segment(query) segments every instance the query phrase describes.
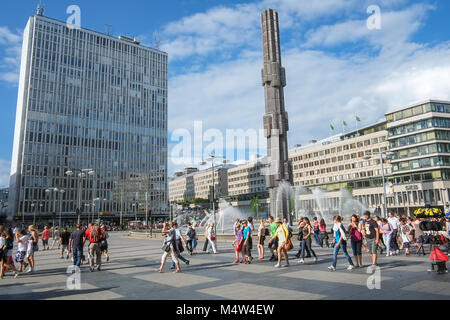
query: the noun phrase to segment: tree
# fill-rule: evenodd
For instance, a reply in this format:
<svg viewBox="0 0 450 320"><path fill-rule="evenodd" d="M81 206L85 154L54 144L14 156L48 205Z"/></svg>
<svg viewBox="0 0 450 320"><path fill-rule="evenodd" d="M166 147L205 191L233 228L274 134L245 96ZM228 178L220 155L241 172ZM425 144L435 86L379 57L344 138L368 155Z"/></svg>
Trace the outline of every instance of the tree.
<svg viewBox="0 0 450 320"><path fill-rule="evenodd" d="M259 213L263 208L263 206L259 203L259 199L258 196L256 196L252 198L250 204L250 210L253 215L256 215L257 219L259 217Z"/></svg>

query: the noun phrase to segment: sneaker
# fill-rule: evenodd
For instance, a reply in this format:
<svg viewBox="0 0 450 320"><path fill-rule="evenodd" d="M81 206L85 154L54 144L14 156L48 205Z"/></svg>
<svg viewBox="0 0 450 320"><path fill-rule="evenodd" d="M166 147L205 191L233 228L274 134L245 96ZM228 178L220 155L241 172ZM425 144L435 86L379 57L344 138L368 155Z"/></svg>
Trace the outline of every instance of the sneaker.
<svg viewBox="0 0 450 320"><path fill-rule="evenodd" d="M297 262L300 264L304 264L304 260L302 259L301 259Z"/></svg>
<svg viewBox="0 0 450 320"><path fill-rule="evenodd" d="M33 272L33 269L30 267L29 266L28 270L27 270L24 272L28 274Z"/></svg>
<svg viewBox="0 0 450 320"><path fill-rule="evenodd" d="M353 270L355 267L352 265L348 265L350 266L346 269L349 270Z"/></svg>
<svg viewBox="0 0 450 320"><path fill-rule="evenodd" d="M64 259L63 255L62 257L61 255L60 259Z"/></svg>
<svg viewBox="0 0 450 320"><path fill-rule="evenodd" d="M188 259L185 263L187 264L185 265L189 265L190 263L190 261Z"/></svg>
<svg viewBox="0 0 450 320"><path fill-rule="evenodd" d="M274 261L275 260L275 256L273 254L272 257L268 260L270 261Z"/></svg>
<svg viewBox="0 0 450 320"><path fill-rule="evenodd" d="M280 268L281 267L280 264L278 264L274 266L276 267L274 268Z"/></svg>
<svg viewBox="0 0 450 320"><path fill-rule="evenodd" d="M94 268L90 267L89 268L90 272L93 272L94 270Z"/></svg>
<svg viewBox="0 0 450 320"><path fill-rule="evenodd" d="M281 266L284 268L289 267L291 266L289 264L285 264Z"/></svg>
<svg viewBox="0 0 450 320"><path fill-rule="evenodd" d="M332 271L336 271L336 268L333 266L329 266L328 269Z"/></svg>
<svg viewBox="0 0 450 320"><path fill-rule="evenodd" d="M16 278L20 275L19 274L18 272L15 272L14 278Z"/></svg>
<svg viewBox="0 0 450 320"><path fill-rule="evenodd" d="M316 256L314 259L314 262L318 262L318 258Z"/></svg>
<svg viewBox="0 0 450 320"><path fill-rule="evenodd" d="M101 271L101 267L99 265L97 269L99 271Z"/></svg>

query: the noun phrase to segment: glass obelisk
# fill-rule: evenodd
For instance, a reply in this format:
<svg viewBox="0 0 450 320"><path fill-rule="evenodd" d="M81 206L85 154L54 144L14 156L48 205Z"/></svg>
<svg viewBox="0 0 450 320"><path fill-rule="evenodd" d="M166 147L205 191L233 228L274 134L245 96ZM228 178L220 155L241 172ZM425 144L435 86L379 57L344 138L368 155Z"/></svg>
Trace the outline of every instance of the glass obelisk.
<svg viewBox="0 0 450 320"><path fill-rule="evenodd" d="M282 67L281 58L278 16L277 12L271 9L267 9L262 14L262 26L264 67L262 71L262 81L265 91L265 105L264 128L267 144L268 166L265 171L266 175L266 184L269 191L270 201L269 214L275 217L286 217L290 222L290 204L289 195L281 193L277 197L279 184L284 180L292 185L292 169L289 161L288 154L287 133L289 129L288 122L288 115L285 110L284 95L283 89L286 85L285 69Z"/></svg>

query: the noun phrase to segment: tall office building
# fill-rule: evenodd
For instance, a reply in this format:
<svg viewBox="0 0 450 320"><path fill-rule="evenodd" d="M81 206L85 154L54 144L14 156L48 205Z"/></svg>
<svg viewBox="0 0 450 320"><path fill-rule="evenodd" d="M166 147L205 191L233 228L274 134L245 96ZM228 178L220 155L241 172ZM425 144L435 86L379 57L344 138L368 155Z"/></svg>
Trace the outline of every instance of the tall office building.
<svg viewBox="0 0 450 320"><path fill-rule="evenodd" d="M63 211L63 219L74 217L78 207L84 209L83 217L90 213L119 217L120 213L134 215L136 210L142 216L144 208L152 211L154 216L167 214L167 93L168 57L165 52L143 46L136 40L122 36L118 38L85 29L72 29L62 22L38 14L30 17L24 32L10 186L9 214L27 218L35 212L45 214Z"/></svg>

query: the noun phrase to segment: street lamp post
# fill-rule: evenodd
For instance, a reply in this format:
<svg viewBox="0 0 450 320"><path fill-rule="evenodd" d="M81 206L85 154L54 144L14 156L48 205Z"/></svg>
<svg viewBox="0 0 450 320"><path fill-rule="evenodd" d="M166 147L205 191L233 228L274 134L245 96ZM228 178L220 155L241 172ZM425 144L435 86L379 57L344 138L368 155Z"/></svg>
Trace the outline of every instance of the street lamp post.
<svg viewBox="0 0 450 320"><path fill-rule="evenodd" d="M77 203L77 210L78 212L77 223L80 224L81 215L82 207L82 179L85 178L87 173L93 170L91 169L74 169L72 170L68 170L65 174L70 177L74 176L74 172L78 172L77 177L78 184Z"/></svg>
<svg viewBox="0 0 450 320"><path fill-rule="evenodd" d="M36 206L37 207L35 203L32 203L31 206L33 209L33 225L37 224L36 223L36 208L37 210Z"/></svg>
<svg viewBox="0 0 450 320"><path fill-rule="evenodd" d="M387 217L387 205L386 186L384 168L384 160L383 155L385 155L387 160L391 159L393 154L394 153L386 151L382 151L380 152L373 152L369 155L364 156L363 159L365 160L369 160L371 159L371 155L378 155L380 156L381 168L382 181L383 193L383 213L384 217Z"/></svg>
<svg viewBox="0 0 450 320"><path fill-rule="evenodd" d="M52 224L53 228L55 225L56 207L57 194L59 191L59 189L57 188L50 188L45 190L45 191L49 197L52 192L53 196L53 205Z"/></svg>
<svg viewBox="0 0 450 320"><path fill-rule="evenodd" d="M214 167L214 161L217 157L218 158L222 159L224 164L228 163L227 162L226 158L222 156L218 156L210 154L210 158L206 159L206 161L202 161L199 165L206 165L207 161L211 161L212 179L212 196L211 194L212 202L212 208L214 220L214 232L217 236L217 228L215 206L215 186Z"/></svg>

